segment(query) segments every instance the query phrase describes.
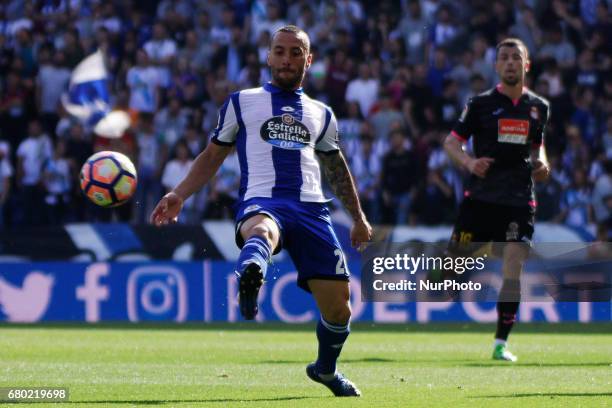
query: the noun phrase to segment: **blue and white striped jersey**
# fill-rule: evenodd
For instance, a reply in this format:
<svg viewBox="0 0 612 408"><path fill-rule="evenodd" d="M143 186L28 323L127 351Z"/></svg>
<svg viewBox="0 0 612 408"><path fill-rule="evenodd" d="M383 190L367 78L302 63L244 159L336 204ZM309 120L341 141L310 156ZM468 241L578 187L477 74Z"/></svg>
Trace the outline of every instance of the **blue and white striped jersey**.
<svg viewBox="0 0 612 408"><path fill-rule="evenodd" d="M301 88L290 93L267 82L263 87L244 90L231 95L220 110L218 126L214 131L211 139L214 143L222 145L236 145L241 170L240 201L256 197L279 198L303 202L324 202L328 200L322 194L320 166L315 156L315 151L328 152L339 150L338 141L337 121L332 111L328 106L305 95Z"/></svg>

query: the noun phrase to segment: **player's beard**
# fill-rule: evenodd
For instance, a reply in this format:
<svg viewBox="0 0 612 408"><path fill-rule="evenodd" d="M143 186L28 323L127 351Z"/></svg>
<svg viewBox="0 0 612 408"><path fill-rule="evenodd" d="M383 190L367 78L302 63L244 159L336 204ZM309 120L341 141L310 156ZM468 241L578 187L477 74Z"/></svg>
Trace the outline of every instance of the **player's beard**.
<svg viewBox="0 0 612 408"><path fill-rule="evenodd" d="M281 76L281 71L284 69L273 69L272 74L274 80L279 87L286 90L292 90L298 88L301 84L304 74L304 68L297 68L294 73L290 76Z"/></svg>
<svg viewBox="0 0 612 408"><path fill-rule="evenodd" d="M521 80L520 75L516 74L512 76L510 76L506 75L501 77L502 82L507 86L513 87L519 84Z"/></svg>

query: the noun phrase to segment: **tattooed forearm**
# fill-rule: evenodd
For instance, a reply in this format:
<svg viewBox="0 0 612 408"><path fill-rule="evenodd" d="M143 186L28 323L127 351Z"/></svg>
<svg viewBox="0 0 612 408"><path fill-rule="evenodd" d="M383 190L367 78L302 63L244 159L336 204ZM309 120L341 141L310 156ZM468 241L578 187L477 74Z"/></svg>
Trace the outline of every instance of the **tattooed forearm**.
<svg viewBox="0 0 612 408"><path fill-rule="evenodd" d="M343 154L339 151L331 153L317 153L322 165L325 175L335 194L342 203L353 219L357 220L363 217L363 216L356 188Z"/></svg>

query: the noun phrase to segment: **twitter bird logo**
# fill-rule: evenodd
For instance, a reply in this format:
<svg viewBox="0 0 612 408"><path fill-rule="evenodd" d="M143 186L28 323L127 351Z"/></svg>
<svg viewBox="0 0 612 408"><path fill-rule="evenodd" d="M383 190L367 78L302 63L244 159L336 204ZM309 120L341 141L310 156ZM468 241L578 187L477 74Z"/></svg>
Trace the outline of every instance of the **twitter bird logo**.
<svg viewBox="0 0 612 408"><path fill-rule="evenodd" d="M0 277L0 310L7 316L6 320L12 322L34 322L39 320L43 316L47 309L51 298L51 291L54 281L53 275L46 275L38 271L33 271L26 276L24 280L21 288L10 283Z"/></svg>

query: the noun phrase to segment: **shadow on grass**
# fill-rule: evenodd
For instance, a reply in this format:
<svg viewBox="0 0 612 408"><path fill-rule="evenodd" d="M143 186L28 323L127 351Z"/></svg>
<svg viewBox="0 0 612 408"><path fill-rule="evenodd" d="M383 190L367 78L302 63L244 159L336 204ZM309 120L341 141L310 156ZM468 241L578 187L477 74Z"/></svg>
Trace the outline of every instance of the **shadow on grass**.
<svg viewBox="0 0 612 408"><path fill-rule="evenodd" d="M518 363L510 364L499 361L486 361L478 362L473 359L435 359L402 358L394 359L390 358L368 357L362 358L345 358L340 359L340 364L349 363L392 363L415 364L436 364L442 366L484 367L496 367L513 369L523 367L541 367L545 368L556 367L612 367L612 361L608 362L589 362L581 363L577 362L561 363L535 362ZM292 360L270 360L258 361L257 364L277 364L281 365L286 364L309 364L311 361L307 359L300 360L294 359Z"/></svg>
<svg viewBox="0 0 612 408"><path fill-rule="evenodd" d="M253 322L217 323L194 322L184 323L170 323L166 322L154 323L109 322L97 323L69 322L58 322L26 324L0 322L0 329L53 329L138 330L166 330L189 331L264 331L287 332L312 332L315 328L315 322L304 324L289 324L281 322L275 322L257 323ZM387 324L360 322L355 322L350 325L356 333L381 332L408 333L412 334L427 333L490 333L495 331L495 324L463 323L419 323L411 322L404 324ZM596 322L591 324L573 323L521 323L513 332L519 334L610 334L609 322Z"/></svg>
<svg viewBox="0 0 612 408"><path fill-rule="evenodd" d="M558 393L554 392L552 393L522 393L503 395L494 395L474 396L468 398L510 398L533 397L605 397L612 396L612 392L604 393Z"/></svg>
<svg viewBox="0 0 612 408"><path fill-rule="evenodd" d="M461 365L468 367L505 367L509 368L528 367L598 367L612 367L612 362L592 362L578 363L580 362L562 363L534 362L528 363L517 363L509 364L505 362L499 361L492 361L488 362L469 362Z"/></svg>
<svg viewBox="0 0 612 408"><path fill-rule="evenodd" d="M474 360L458 359L442 359L438 360L424 359L412 359L408 358L402 359L396 359L372 357L366 357L364 358L341 358L339 361L340 364L349 363L402 363L406 364L439 363L446 366L461 363L467 363ZM260 364L307 364L311 362L311 360L273 360L259 361Z"/></svg>
<svg viewBox="0 0 612 408"><path fill-rule="evenodd" d="M373 357L371 358L345 359L341 359L339 363L369 363L408 362L408 360L399 359L377 358ZM257 363L264 364L307 364L312 361L305 359L307 360L271 360L261 361Z"/></svg>
<svg viewBox="0 0 612 408"><path fill-rule="evenodd" d="M221 403L240 402L244 403L253 402L266 402L287 401L325 398L323 397L298 396L294 397L289 396L287 397L265 398L229 398L207 399L187 399L183 400L179 399L161 400L82 400L66 401L62 403L77 404L100 404L105 405L122 404L145 405L179 404L213 403ZM20 403L7 402L7 404L21 404ZM50 401L39 401L31 403L43 402L47 403Z"/></svg>

